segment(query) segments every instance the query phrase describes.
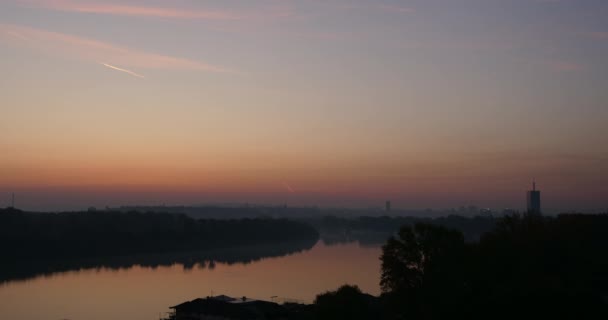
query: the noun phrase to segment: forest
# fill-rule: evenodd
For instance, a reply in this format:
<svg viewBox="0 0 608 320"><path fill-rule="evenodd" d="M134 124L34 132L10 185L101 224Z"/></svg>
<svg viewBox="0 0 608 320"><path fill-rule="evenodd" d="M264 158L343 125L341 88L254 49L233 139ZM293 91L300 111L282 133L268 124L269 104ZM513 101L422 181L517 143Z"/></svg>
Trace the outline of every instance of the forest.
<svg viewBox="0 0 608 320"><path fill-rule="evenodd" d="M380 283L383 294L378 298L363 293L355 286L347 285L336 290L319 295L310 315L311 319L500 319L541 319L556 318L607 319L608 312L608 215L563 214L556 217L543 217L539 215L514 215L499 219L495 227L481 236L479 241L467 242L461 231L427 223L404 225L396 236L390 238L383 247L381 262L382 274Z"/></svg>
<svg viewBox="0 0 608 320"><path fill-rule="evenodd" d="M248 245L260 245L299 241L303 240L313 244L318 238L318 232L312 227L304 223L281 219L260 218L256 219L223 220L205 219L196 220L182 214L102 211L51 213L33 213L23 212L13 209L0 210L0 249L3 254L2 261L14 261L28 259L43 259L80 258L106 256L116 256L149 253L160 253L224 248Z"/></svg>

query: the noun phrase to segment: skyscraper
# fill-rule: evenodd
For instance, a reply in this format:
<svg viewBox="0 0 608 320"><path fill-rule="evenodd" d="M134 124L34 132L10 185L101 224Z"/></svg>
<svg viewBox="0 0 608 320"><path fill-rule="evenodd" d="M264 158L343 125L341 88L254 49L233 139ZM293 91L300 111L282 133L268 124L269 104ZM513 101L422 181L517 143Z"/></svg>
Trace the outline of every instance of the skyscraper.
<svg viewBox="0 0 608 320"><path fill-rule="evenodd" d="M533 214L540 215L541 213L541 204L540 191L536 189L536 184L534 180L533 185L533 189L527 192L527 213L529 214Z"/></svg>

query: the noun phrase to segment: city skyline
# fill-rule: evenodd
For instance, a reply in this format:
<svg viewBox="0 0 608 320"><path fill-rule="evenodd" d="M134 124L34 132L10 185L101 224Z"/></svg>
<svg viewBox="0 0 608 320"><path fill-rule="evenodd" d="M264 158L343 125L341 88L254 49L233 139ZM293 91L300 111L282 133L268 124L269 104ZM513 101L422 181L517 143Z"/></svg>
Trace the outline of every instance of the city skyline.
<svg viewBox="0 0 608 320"><path fill-rule="evenodd" d="M608 2L596 0L556 0L366 1L271 0L197 1L8 0L0 3L0 112L0 196L8 204L14 191L18 207L35 210L56 210L136 204L229 202L359 207L380 206L391 198L393 208L449 208L473 203L484 207L526 209L524 194L533 176L543 185L543 210L568 211L573 210L604 211L608 206L608 99L605 57L608 53Z"/></svg>
<svg viewBox="0 0 608 320"><path fill-rule="evenodd" d="M95 200L86 199L80 203L72 201L69 207L55 202L50 208L47 203L42 207L30 207L25 209L62 211L66 210L98 210L132 210L157 211L166 208L170 210L191 209L216 207L221 208L272 208L299 209L307 209L328 210L339 209L354 210L351 212L364 211L401 215L419 215L425 212L434 216L455 214L464 216L489 215L533 214L538 215L546 214L551 215L565 213L580 212L585 209L589 213L606 213L608 208L590 208L586 209L576 208L562 208L550 207L541 209L540 191L537 187L536 179L532 181L532 190L525 191L525 203L513 206L493 207L479 205L474 202L457 204L450 207L408 207L407 203L394 207L391 200L387 200L383 203L374 203L371 199L361 202L354 202L351 198L340 204L340 198L328 198L326 202L314 203L300 202L295 198L285 199L284 203L277 202L279 194L269 198L267 202L249 202L242 200L235 200L231 197L224 197L216 195L208 196L210 200L202 201L200 196L198 201L169 203L161 201L167 194L159 194L146 198L140 198L139 202L122 203L110 200L111 197ZM20 208L15 205L15 195L13 192L10 196L10 204L8 208ZM185 200L189 197L196 198L197 194L187 194ZM127 195L126 199L131 197Z"/></svg>

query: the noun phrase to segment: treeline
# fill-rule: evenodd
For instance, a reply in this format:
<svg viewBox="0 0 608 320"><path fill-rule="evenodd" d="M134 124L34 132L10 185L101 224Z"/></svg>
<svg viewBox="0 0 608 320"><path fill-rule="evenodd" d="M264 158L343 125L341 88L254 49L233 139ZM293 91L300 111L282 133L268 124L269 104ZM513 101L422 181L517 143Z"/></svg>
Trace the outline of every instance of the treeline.
<svg viewBox="0 0 608 320"><path fill-rule="evenodd" d="M383 293L378 299L361 293L356 287L346 286L337 291L320 295L316 301L310 319L518 319L573 319L608 319L608 215L567 214L552 218L536 216L511 216L500 219L494 229L485 233L475 242L466 242L462 232L437 225L422 223L402 227L397 236L390 238L383 248L381 285Z"/></svg>
<svg viewBox="0 0 608 320"><path fill-rule="evenodd" d="M307 207L268 206L214 206L211 205L207 206L126 206L116 209L125 212L135 211L146 212L178 213L185 214L196 219L232 219L255 218L265 217L282 218L290 218L288 219L307 217L319 216L321 211L317 208Z"/></svg>
<svg viewBox="0 0 608 320"><path fill-rule="evenodd" d="M227 248L206 249L197 251L145 254L134 254L118 256L98 256L85 258L79 257L68 259L37 259L33 257L24 260L10 261L1 260L0 266L0 284L11 281L25 280L41 276L46 276L63 272L93 269L108 269L112 270L127 269L136 265L147 268L169 267L178 264L182 266L184 270L199 269L206 269L213 270L217 263L232 265L237 264L249 264L267 258L285 256L311 249L318 240L309 239L269 244L245 245Z"/></svg>
<svg viewBox="0 0 608 320"><path fill-rule="evenodd" d="M206 249L307 240L315 241L318 237L317 231L307 224L283 219L198 220L179 214L130 212L126 213L109 211L105 212L35 213L28 213L10 209L0 211L0 248L3 260L52 258L87 257L183 251L192 251Z"/></svg>

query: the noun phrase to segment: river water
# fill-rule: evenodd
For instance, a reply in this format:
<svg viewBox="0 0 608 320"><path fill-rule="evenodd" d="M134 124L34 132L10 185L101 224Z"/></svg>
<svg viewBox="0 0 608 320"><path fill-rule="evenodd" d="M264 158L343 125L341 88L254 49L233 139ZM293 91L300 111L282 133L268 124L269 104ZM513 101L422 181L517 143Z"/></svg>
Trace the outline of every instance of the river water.
<svg viewBox="0 0 608 320"><path fill-rule="evenodd" d="M46 272L21 277L17 280L5 277L0 287L0 319L23 320L63 320L106 320L110 319L155 320L169 311L169 307L195 298L223 294L236 297L244 296L258 299L309 303L313 301L316 294L335 289L344 284L356 284L365 292L375 295L379 294L380 263L379 258L381 251L380 246L361 246L357 243L328 245L320 241L309 249L267 258L263 257L225 262L212 261L187 263L180 259L173 263L155 264L136 262L119 267L92 266L88 264L84 267L73 270L57 268L62 272Z"/></svg>

